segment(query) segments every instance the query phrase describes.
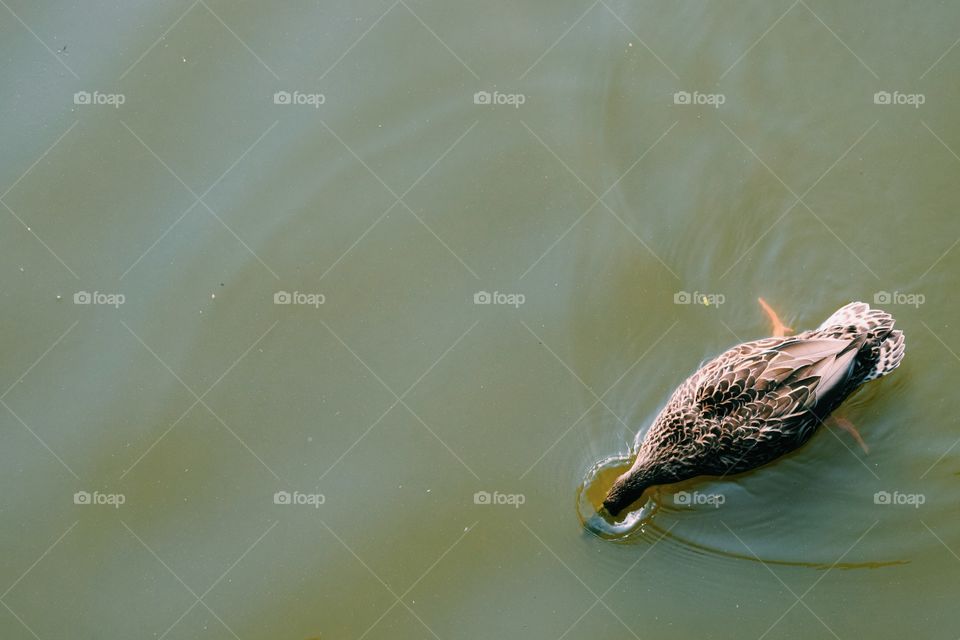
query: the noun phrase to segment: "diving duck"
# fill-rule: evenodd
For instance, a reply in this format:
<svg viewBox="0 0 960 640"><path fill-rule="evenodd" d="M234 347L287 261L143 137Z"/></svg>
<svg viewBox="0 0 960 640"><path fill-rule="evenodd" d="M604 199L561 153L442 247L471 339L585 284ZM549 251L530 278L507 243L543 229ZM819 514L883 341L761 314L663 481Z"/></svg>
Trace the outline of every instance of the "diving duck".
<svg viewBox="0 0 960 640"><path fill-rule="evenodd" d="M602 505L614 518L640 497L648 487L677 482L699 476L724 476L757 468L805 444L824 420L860 385L890 373L899 365L905 352L903 331L895 330L893 316L862 302L853 302L838 309L816 329L787 337L787 329L761 298L761 304L774 322L776 336L737 345L702 366L676 389L647 432L638 448L636 460L628 471L615 480ZM863 443L850 424L839 423Z"/></svg>

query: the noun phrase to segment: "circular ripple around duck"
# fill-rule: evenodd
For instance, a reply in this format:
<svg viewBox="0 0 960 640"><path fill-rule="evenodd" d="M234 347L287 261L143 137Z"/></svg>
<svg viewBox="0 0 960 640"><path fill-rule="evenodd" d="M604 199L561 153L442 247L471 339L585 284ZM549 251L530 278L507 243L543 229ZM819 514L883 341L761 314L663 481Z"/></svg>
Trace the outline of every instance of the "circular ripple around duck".
<svg viewBox="0 0 960 640"><path fill-rule="evenodd" d="M650 522L658 509L657 503L649 498L640 509L628 510L623 519L612 519L603 515L600 509L603 498L615 478L628 469L632 461L630 457L622 455L615 455L600 461L588 471L577 492L577 514L586 530L604 539L626 541L642 534L643 526Z"/></svg>

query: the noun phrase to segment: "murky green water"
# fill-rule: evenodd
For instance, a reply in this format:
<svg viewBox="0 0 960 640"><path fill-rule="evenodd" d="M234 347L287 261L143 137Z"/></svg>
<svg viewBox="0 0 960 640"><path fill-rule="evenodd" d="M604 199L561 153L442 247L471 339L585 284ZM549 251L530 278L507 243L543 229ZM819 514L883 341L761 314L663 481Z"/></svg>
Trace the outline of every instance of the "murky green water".
<svg viewBox="0 0 960 640"><path fill-rule="evenodd" d="M947 3L697 2L481 4L284 2L42 3L8 0L0 8L0 49L4 61L0 231L2 482L0 625L2 638L751 638L958 637L960 563L957 299L960 175L958 8ZM885 297L907 338L907 357L897 373L862 390L840 411L864 433L868 456L843 432L822 431L799 452L746 477L694 483L691 495L722 496L722 502L669 506L629 545L599 540L582 531L575 510L576 488L595 461L626 449L676 385L705 358L770 330L755 300L763 295L798 329L815 326L844 302ZM720 305L675 304L678 292L709 294Z"/></svg>

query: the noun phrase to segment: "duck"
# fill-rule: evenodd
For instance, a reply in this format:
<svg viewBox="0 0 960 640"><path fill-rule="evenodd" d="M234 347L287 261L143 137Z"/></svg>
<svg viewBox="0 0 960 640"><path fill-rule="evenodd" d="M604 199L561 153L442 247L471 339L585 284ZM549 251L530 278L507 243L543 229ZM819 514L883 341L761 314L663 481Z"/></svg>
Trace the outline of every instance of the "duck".
<svg viewBox="0 0 960 640"><path fill-rule="evenodd" d="M679 385L636 446L636 457L630 469L615 479L600 508L615 519L650 488L703 476L725 476L742 473L764 465L804 445L837 407L861 385L889 374L900 365L905 351L904 333L894 328L894 317L859 300L842 306L815 329L792 335L763 298L759 302L774 324L774 336L738 344L709 361ZM862 439L850 423L842 420L836 425L849 431L863 445Z"/></svg>

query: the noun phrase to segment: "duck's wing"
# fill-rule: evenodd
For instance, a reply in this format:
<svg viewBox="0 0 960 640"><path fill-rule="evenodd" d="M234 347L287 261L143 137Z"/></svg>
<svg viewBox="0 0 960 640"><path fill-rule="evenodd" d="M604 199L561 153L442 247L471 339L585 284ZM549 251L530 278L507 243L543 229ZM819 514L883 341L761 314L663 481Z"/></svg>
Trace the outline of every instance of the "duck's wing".
<svg viewBox="0 0 960 640"><path fill-rule="evenodd" d="M772 343L768 340L745 344L730 350L702 369L687 382L694 386L693 401L699 414L719 418L737 412L742 406L757 402L766 403L774 415L785 415L812 409L822 398L847 380L851 372L859 346L858 341L827 338L809 338L802 335Z"/></svg>
<svg viewBox="0 0 960 640"><path fill-rule="evenodd" d="M703 428L698 438L712 461L716 473L731 473L754 468L802 444L825 416L819 415L817 407L831 392L843 387L853 371L860 341L799 337L771 346L767 346L731 361L699 381L696 394L699 422Z"/></svg>

